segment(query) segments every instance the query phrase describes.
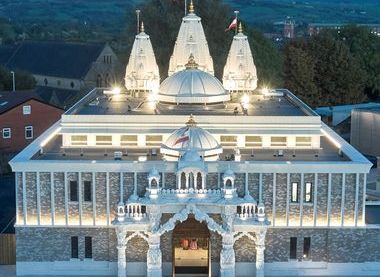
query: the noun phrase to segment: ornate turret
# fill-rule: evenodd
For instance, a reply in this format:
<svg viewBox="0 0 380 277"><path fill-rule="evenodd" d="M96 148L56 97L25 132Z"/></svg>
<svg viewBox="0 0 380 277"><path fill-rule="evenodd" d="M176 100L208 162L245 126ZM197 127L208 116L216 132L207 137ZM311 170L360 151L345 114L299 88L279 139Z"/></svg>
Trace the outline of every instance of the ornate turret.
<svg viewBox="0 0 380 277"><path fill-rule="evenodd" d="M249 43L247 36L243 34L242 24L240 22L238 30L238 34L234 36L224 70L223 81L224 88L230 91L251 91L257 88L257 73Z"/></svg>
<svg viewBox="0 0 380 277"><path fill-rule="evenodd" d="M199 63L198 68L203 71L205 71L213 75L214 74L213 61L209 51L208 45L200 17L198 17L195 13L193 2L191 1L188 15L183 18L181 25L170 61L168 75L170 76L173 74L186 68L186 64L188 63L188 58L190 54L193 54L194 59Z"/></svg>
<svg viewBox="0 0 380 277"><path fill-rule="evenodd" d="M140 33L136 35L132 50L128 64L126 68L125 83L126 88L131 91L147 92L152 91L158 91L160 78L159 74L159 70L154 53L150 38L145 32L143 21L140 28Z"/></svg>

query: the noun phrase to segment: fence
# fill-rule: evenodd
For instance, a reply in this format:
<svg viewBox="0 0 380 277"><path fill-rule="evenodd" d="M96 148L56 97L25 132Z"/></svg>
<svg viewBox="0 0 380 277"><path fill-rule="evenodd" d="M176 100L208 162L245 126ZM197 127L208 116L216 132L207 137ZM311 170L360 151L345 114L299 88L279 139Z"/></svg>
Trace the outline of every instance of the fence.
<svg viewBox="0 0 380 277"><path fill-rule="evenodd" d="M16 243L15 234L0 234L0 265L8 265L15 264L16 260Z"/></svg>

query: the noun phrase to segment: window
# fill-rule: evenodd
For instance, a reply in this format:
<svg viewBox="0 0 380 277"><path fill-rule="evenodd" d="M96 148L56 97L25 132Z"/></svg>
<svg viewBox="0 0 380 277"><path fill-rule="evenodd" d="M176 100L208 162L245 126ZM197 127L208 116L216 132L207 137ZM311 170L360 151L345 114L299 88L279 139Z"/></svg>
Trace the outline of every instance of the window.
<svg viewBox="0 0 380 277"><path fill-rule="evenodd" d="M70 181L70 201L76 201L74 202L78 201L78 182L76 181Z"/></svg>
<svg viewBox="0 0 380 277"><path fill-rule="evenodd" d="M11 138L11 128L3 128L2 131L2 136L4 139L8 139Z"/></svg>
<svg viewBox="0 0 380 277"><path fill-rule="evenodd" d="M237 144L237 136L221 136L221 145L224 146L236 146Z"/></svg>
<svg viewBox="0 0 380 277"><path fill-rule="evenodd" d="M71 88L74 88L75 85L74 82L71 82L70 85Z"/></svg>
<svg viewBox="0 0 380 277"><path fill-rule="evenodd" d="M92 192L91 181L84 181L84 201L89 202L93 201L92 200Z"/></svg>
<svg viewBox="0 0 380 277"><path fill-rule="evenodd" d="M262 137L260 136L246 136L246 144L245 142L246 147L250 147L248 146L255 147L261 147L262 145Z"/></svg>
<svg viewBox="0 0 380 277"><path fill-rule="evenodd" d="M61 80L57 80L57 85L60 86L61 86Z"/></svg>
<svg viewBox="0 0 380 277"><path fill-rule="evenodd" d="M311 203L312 201L312 183L310 182L306 182L305 185L305 193L304 202L307 203Z"/></svg>
<svg viewBox="0 0 380 277"><path fill-rule="evenodd" d="M112 136L96 136L96 145L107 146L112 145Z"/></svg>
<svg viewBox="0 0 380 277"><path fill-rule="evenodd" d="M75 135L71 136L71 145L76 146L82 146L87 145L87 136L83 135Z"/></svg>
<svg viewBox="0 0 380 277"><path fill-rule="evenodd" d="M271 146L276 147L287 146L287 138L285 137L271 137Z"/></svg>
<svg viewBox="0 0 380 277"><path fill-rule="evenodd" d="M49 85L48 84L48 81L45 77L44 82L45 86Z"/></svg>
<svg viewBox="0 0 380 277"><path fill-rule="evenodd" d="M24 106L23 107L23 115L27 115L31 114L31 106L30 105L26 105Z"/></svg>
<svg viewBox="0 0 380 277"><path fill-rule="evenodd" d="M121 146L137 146L137 135L122 135L121 138Z"/></svg>
<svg viewBox="0 0 380 277"><path fill-rule="evenodd" d="M33 126L26 126L25 129L25 139L33 139Z"/></svg>
<svg viewBox="0 0 380 277"><path fill-rule="evenodd" d="M295 237L291 237L290 240L290 254L289 258L292 259L297 259L297 238Z"/></svg>
<svg viewBox="0 0 380 277"><path fill-rule="evenodd" d="M298 184L297 182L293 182L291 186L291 202L295 203L298 202Z"/></svg>
<svg viewBox="0 0 380 277"><path fill-rule="evenodd" d="M147 135L146 138L146 145L149 146L160 146L162 142L162 136L160 135Z"/></svg>
<svg viewBox="0 0 380 277"><path fill-rule="evenodd" d="M92 257L92 237L87 237L86 235L85 240L85 258L91 259Z"/></svg>
<svg viewBox="0 0 380 277"><path fill-rule="evenodd" d="M71 258L76 259L78 258L78 238L77 236L73 236L72 238L71 236Z"/></svg>
<svg viewBox="0 0 380 277"><path fill-rule="evenodd" d="M309 259L310 257L311 240L311 238L309 237L305 237L304 239L303 254L303 258L305 259Z"/></svg>
<svg viewBox="0 0 380 277"><path fill-rule="evenodd" d="M311 141L311 137L296 137L296 146L299 147L311 147L312 143Z"/></svg>

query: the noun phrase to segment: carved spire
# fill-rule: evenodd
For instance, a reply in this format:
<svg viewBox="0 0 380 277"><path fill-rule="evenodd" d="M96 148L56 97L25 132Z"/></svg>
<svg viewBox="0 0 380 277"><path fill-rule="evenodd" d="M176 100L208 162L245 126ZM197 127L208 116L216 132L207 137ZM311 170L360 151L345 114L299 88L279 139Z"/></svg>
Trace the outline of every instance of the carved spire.
<svg viewBox="0 0 380 277"><path fill-rule="evenodd" d="M243 33L243 29L241 21L239 24L239 28L238 31L239 33Z"/></svg>
<svg viewBox="0 0 380 277"><path fill-rule="evenodd" d="M144 23L142 20L140 30L141 33L145 32Z"/></svg>
<svg viewBox="0 0 380 277"><path fill-rule="evenodd" d="M185 65L186 69L196 69L198 68L198 64L196 62L193 54L191 53L189 57L188 63Z"/></svg>
<svg viewBox="0 0 380 277"><path fill-rule="evenodd" d="M189 127L195 127L197 124L195 120L194 119L193 115L191 114L187 123L185 124Z"/></svg>
<svg viewBox="0 0 380 277"><path fill-rule="evenodd" d="M193 0L191 0L189 7L189 13L194 13L195 12L194 7Z"/></svg>

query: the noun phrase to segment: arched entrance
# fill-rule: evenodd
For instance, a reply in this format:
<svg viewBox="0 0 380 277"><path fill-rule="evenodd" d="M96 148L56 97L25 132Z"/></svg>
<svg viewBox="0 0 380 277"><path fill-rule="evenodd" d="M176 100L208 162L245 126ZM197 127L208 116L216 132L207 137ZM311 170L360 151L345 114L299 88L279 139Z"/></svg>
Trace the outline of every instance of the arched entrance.
<svg viewBox="0 0 380 277"><path fill-rule="evenodd" d="M207 225L196 220L192 214L190 214L187 220L177 225L173 231L172 241L173 249L173 277L188 276L211 276L210 234Z"/></svg>

